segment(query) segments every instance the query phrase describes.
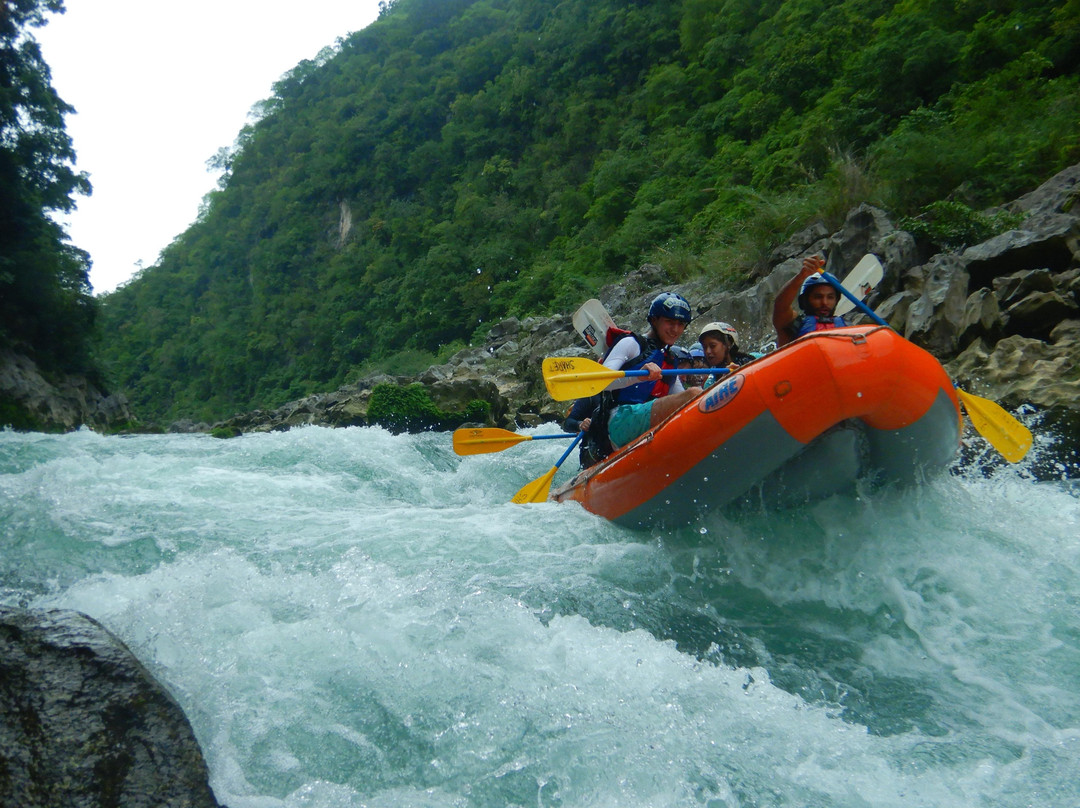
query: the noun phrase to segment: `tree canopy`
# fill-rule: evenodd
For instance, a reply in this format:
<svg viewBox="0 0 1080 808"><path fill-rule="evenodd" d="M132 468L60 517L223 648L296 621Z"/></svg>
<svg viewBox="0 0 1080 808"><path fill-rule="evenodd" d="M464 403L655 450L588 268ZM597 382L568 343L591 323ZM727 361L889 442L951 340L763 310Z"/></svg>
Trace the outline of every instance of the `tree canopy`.
<svg viewBox="0 0 1080 808"><path fill-rule="evenodd" d="M87 372L93 368L90 347L95 310L88 277L89 255L70 244L66 233L49 214L73 209L75 195L91 193L87 177L73 169L75 154L65 128L64 115L73 111L52 89L50 72L29 29L45 24L45 13L62 13L63 0L8 0L0 6L0 345L31 354L47 370Z"/></svg>
<svg viewBox="0 0 1080 808"><path fill-rule="evenodd" d="M598 287L652 257L683 276L704 273L735 286L760 269L760 256L811 217L836 216L867 199L907 215L943 199L980 207L1013 198L1080 157L1080 4L1075 0L944 4L923 0L522 0L400 0L384 5L379 20L286 73L232 147L214 158L226 172L196 222L131 282L103 299L101 354L143 417L213 419L244 408L272 405L342 383L366 367L401 369L408 356L433 358L469 341L502 317L571 309Z"/></svg>

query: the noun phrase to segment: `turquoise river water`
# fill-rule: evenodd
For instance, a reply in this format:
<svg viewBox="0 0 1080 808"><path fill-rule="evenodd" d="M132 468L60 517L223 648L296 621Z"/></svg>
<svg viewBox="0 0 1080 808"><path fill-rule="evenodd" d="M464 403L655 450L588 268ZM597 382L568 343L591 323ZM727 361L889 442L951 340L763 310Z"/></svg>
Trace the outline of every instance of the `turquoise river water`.
<svg viewBox="0 0 1080 808"><path fill-rule="evenodd" d="M653 534L617 527L572 505L512 505L513 492L549 469L566 444L534 440L496 454L457 458L448 434L394 435L376 428L306 428L221 441L202 435L105 437L86 431L59 436L0 432L0 603L85 611L119 635L184 707L206 756L217 799L233 808L636 806L965 806L1080 806L1080 489L1072 482L1035 482L1021 465L988 475L957 470L911 490L853 494L789 512L712 513L681 531Z"/></svg>

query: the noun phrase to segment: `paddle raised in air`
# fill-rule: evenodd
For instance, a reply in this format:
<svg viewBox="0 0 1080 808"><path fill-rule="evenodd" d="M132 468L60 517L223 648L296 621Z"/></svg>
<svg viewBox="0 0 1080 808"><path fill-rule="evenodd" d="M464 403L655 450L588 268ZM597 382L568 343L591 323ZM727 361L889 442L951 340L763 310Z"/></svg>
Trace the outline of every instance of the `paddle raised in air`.
<svg viewBox="0 0 1080 808"><path fill-rule="evenodd" d="M845 278L842 283L845 289L852 291L853 295L864 301L883 279L883 268L878 258L872 254L866 254L855 266ZM854 309L854 304L851 299L845 297L839 301L834 314L839 317Z"/></svg>

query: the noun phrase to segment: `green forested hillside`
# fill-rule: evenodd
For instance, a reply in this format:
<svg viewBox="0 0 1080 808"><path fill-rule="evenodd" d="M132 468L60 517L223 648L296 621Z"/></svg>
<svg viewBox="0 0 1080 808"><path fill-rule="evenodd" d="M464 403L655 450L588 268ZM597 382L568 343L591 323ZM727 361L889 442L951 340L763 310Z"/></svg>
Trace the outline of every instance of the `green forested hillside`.
<svg viewBox="0 0 1080 808"><path fill-rule="evenodd" d="M333 387L369 366L401 371L453 349L503 316L572 308L599 285L651 258L682 277L705 272L733 286L757 270L767 249L815 217L835 220L853 204L868 200L909 216L942 199L976 208L1015 197L1080 157L1080 0L969 2L926 0L395 0L376 23L290 71L262 106L262 117L216 158L228 170L197 222L134 280L103 300L101 350L111 373L144 418L215 417Z"/></svg>

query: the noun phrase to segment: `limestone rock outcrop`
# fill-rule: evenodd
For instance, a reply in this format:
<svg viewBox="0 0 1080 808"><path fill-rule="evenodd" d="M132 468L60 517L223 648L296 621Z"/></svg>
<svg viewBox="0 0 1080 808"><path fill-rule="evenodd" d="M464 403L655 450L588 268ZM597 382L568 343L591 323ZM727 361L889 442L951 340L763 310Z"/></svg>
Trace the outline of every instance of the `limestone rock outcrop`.
<svg viewBox="0 0 1080 808"><path fill-rule="evenodd" d="M48 380L31 358L8 349L0 350L0 400L18 411L15 426L48 431L69 431L85 425L101 431L120 429L135 421L124 396L110 395L102 392L84 376L68 375ZM10 419L0 424L11 423L13 413L3 412L4 417Z"/></svg>

